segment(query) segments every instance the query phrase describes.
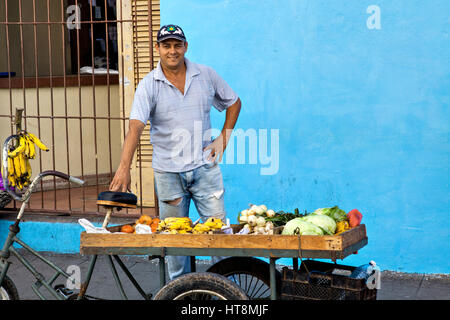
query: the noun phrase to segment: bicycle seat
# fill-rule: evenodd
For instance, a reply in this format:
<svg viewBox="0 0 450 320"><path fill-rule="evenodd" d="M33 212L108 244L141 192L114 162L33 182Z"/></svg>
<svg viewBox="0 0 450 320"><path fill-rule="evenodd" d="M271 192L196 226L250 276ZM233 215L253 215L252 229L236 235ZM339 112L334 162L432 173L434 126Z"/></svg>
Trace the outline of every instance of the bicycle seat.
<svg viewBox="0 0 450 320"><path fill-rule="evenodd" d="M117 192L109 191L105 191L98 194L97 204L107 207L117 207L118 209L123 208L137 208L137 197L134 193Z"/></svg>

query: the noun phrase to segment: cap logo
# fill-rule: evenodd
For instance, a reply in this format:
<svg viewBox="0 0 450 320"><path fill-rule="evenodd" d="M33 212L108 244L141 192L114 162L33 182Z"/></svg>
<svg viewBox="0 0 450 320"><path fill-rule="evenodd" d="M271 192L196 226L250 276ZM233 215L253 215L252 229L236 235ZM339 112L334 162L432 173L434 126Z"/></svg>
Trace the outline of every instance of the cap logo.
<svg viewBox="0 0 450 320"><path fill-rule="evenodd" d="M161 30L161 33L160 33L162 36L170 34L176 34L183 35L182 31L178 28L175 28L174 26L170 26L166 28Z"/></svg>

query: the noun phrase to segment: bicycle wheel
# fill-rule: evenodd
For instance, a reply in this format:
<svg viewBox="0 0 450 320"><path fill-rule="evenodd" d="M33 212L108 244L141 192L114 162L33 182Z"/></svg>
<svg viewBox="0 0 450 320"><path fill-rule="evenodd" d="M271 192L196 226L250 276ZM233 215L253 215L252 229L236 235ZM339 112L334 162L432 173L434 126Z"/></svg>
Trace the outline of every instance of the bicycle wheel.
<svg viewBox="0 0 450 320"><path fill-rule="evenodd" d="M224 276L238 285L246 294L251 300L264 299L270 299L271 292L270 285L270 265L262 260L252 257L231 257L222 260L210 267L207 271L219 274ZM280 272L276 269L276 283L277 295L280 296L281 290L281 280L282 276Z"/></svg>
<svg viewBox="0 0 450 320"><path fill-rule="evenodd" d="M6 192L8 191L2 190L0 188L0 209L1 209L5 207L11 202L12 198L9 193Z"/></svg>
<svg viewBox="0 0 450 320"><path fill-rule="evenodd" d="M166 285L155 295L154 300L248 300L248 298L241 288L221 275L205 272L203 273L191 273L183 275L173 280Z"/></svg>
<svg viewBox="0 0 450 320"><path fill-rule="evenodd" d="M5 277L0 288L0 300L19 300L19 296L16 288L12 280L7 276L5 276Z"/></svg>

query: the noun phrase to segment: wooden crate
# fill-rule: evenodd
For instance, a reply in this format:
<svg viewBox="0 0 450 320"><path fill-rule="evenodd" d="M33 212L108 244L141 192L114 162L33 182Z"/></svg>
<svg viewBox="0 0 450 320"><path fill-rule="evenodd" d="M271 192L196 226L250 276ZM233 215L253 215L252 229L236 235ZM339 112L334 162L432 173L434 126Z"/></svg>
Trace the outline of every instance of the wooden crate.
<svg viewBox="0 0 450 320"><path fill-rule="evenodd" d="M340 234L331 236L327 235L321 236L306 235L304 236L275 234L271 235L206 234L128 234L114 233L106 234L82 233L80 241L80 254L115 254L188 255L205 255L254 256L277 257L294 257L342 259L356 251L367 244L366 228L364 224ZM117 232L121 226L108 228L113 232Z"/></svg>

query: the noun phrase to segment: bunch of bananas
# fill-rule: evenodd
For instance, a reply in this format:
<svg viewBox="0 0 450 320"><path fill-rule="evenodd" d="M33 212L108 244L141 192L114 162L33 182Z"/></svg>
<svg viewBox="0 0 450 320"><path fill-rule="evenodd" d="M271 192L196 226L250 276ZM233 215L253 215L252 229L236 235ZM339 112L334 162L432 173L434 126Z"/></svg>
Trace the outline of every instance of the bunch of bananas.
<svg viewBox="0 0 450 320"><path fill-rule="evenodd" d="M31 182L32 170L28 159L34 159L36 156L36 152L35 145L43 151L49 151L49 149L34 135L25 131L19 131L19 142L18 146L8 151L8 181L10 186L15 187L21 190Z"/></svg>
<svg viewBox="0 0 450 320"><path fill-rule="evenodd" d="M211 217L210 216L205 223L200 223L196 224L192 230L193 235L194 234L200 234L211 233L216 230L220 230L224 224L221 219Z"/></svg>
<svg viewBox="0 0 450 320"><path fill-rule="evenodd" d="M158 232L168 232L172 234L177 234L190 233L192 230L192 222L190 218L186 217L169 217L165 219L160 221L156 230Z"/></svg>

